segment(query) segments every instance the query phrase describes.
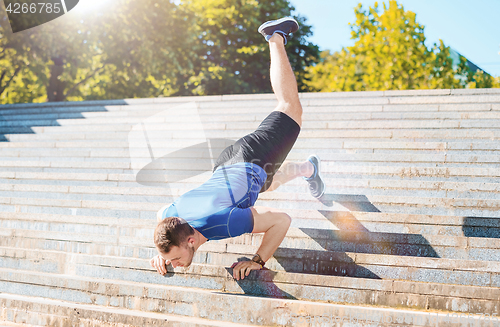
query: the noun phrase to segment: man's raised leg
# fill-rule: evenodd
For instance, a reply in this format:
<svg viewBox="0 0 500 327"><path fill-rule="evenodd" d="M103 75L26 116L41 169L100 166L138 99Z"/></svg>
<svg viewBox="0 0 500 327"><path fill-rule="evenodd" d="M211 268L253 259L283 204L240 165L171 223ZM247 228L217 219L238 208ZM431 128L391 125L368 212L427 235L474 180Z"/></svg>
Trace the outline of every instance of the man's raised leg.
<svg viewBox="0 0 500 327"><path fill-rule="evenodd" d="M269 40L270 55L271 59L270 75L271 85L278 101L278 106L274 109L285 113L301 126L302 124L302 107L299 99L297 83L285 49L285 38L279 33L274 33Z"/></svg>
<svg viewBox="0 0 500 327"><path fill-rule="evenodd" d="M270 72L271 85L278 101L278 105L274 110L282 112L292 118L301 128L302 122L302 115L303 111L299 98L297 83L285 49L288 35L300 29L298 24L292 17L286 17L281 19L264 23L259 27L259 31L269 43L271 63ZM317 156L313 155L306 161L301 163L285 162L276 173L273 178L273 181L267 191L272 191L288 181L301 176L309 183L309 188L313 196L317 198L321 197L324 193L325 187L320 175L320 161Z"/></svg>

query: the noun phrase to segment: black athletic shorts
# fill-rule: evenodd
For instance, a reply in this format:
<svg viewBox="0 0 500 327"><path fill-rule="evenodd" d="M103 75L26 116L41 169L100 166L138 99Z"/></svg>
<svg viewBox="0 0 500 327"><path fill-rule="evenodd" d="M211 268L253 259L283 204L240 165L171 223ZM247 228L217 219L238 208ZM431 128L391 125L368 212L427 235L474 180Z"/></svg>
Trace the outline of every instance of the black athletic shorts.
<svg viewBox="0 0 500 327"><path fill-rule="evenodd" d="M240 162L248 162L256 164L264 169L268 176L266 181L260 192L266 191L272 183L273 177L284 161L295 142L300 132L300 126L290 117L284 113L277 111L273 111L266 117L255 131L241 138L231 145L224 149L218 158L214 168L214 172L220 165L228 165Z"/></svg>

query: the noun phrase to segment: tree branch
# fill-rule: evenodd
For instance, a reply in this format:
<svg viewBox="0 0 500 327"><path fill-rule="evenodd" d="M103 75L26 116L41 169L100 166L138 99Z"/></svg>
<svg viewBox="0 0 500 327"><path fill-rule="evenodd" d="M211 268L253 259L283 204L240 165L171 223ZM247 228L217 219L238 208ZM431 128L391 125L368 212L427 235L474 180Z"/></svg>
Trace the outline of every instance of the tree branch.
<svg viewBox="0 0 500 327"><path fill-rule="evenodd" d="M19 72L21 69L21 67L17 67L14 73L10 79L9 80L4 87L0 87L0 94L2 94L5 90L10 84L10 83L13 79ZM4 72L1 77L0 82L1 84L1 79L2 81L4 77L6 72Z"/></svg>
<svg viewBox="0 0 500 327"><path fill-rule="evenodd" d="M68 95L69 95L80 85L85 82L96 74L100 71L104 69L105 68L105 64L98 69L93 72L88 76L84 79L76 84L64 94L64 99L66 99Z"/></svg>
<svg viewBox="0 0 500 327"><path fill-rule="evenodd" d="M4 78L7 72L7 70L5 70L0 77L0 85L1 85Z"/></svg>

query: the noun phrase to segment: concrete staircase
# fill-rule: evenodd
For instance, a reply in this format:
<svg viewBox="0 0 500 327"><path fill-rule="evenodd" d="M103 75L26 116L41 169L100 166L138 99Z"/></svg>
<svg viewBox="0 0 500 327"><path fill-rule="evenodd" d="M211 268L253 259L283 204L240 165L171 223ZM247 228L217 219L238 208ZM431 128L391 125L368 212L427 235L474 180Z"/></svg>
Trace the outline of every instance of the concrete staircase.
<svg viewBox="0 0 500 327"><path fill-rule="evenodd" d="M256 271L240 282L231 278L231 263L255 253L263 235L244 235L233 239L206 243L198 250L192 267L172 269L163 277L150 267L149 259L156 254L152 239L158 209L209 178L213 161L228 143L252 131L277 103L273 94L170 98L6 105L0 108L0 326L417 326L499 326L500 305L500 89L480 89L300 94L305 113L302 132L288 160L304 160L312 152L322 157L327 190L320 202L309 195L305 181L298 179L258 198L257 205L281 208L294 218L284 242L267 264L270 270Z"/></svg>

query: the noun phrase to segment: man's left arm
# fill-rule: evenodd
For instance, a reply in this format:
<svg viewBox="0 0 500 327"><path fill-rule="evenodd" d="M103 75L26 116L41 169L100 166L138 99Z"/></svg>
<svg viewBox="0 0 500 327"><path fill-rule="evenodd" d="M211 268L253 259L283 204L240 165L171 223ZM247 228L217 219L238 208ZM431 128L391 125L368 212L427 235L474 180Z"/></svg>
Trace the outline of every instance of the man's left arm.
<svg viewBox="0 0 500 327"><path fill-rule="evenodd" d="M265 233L261 245L258 250L257 253L263 261L267 261L272 256L283 240L291 223L291 219L289 215L285 213L275 209L264 207L250 207L254 221L254 227L252 233ZM258 270L262 268L261 265L253 261L244 261L233 264L233 276L236 280L243 279L253 270Z"/></svg>

